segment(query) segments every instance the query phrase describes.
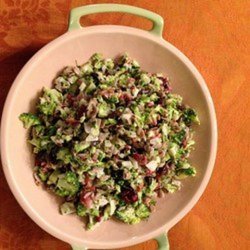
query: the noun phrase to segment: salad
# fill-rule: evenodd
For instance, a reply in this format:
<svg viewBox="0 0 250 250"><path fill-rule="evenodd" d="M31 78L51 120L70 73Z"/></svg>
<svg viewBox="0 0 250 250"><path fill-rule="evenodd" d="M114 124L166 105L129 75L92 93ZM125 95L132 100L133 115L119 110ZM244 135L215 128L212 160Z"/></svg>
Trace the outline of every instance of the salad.
<svg viewBox="0 0 250 250"><path fill-rule="evenodd" d="M157 197L163 197L165 193L173 193L181 188L181 180L190 176L195 176L197 170L187 161L194 144L192 125L200 123L196 111L183 103L181 96L172 93L168 78L161 74L149 73L142 70L137 62L125 54L113 60L104 58L101 54L94 54L85 64L68 67L61 71L54 81L52 88L44 88L34 114L28 113L21 114L19 118L30 132L28 141L31 145L35 156L34 175L36 183L41 183L52 193L63 198L63 202L60 206L60 211L63 215L74 213L81 217L87 217L86 229L93 229L95 225L114 217L128 224L135 224L149 217L155 206Z"/></svg>

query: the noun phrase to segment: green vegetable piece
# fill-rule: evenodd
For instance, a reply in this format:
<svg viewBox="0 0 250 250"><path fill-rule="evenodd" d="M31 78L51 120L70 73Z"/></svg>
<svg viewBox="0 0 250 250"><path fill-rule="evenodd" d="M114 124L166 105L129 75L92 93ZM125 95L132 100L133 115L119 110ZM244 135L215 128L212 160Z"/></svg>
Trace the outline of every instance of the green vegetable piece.
<svg viewBox="0 0 250 250"><path fill-rule="evenodd" d="M200 124L200 121L197 114L194 109L189 108L185 110L183 116L184 114L184 119L183 119L187 126L190 126L192 122L193 123Z"/></svg>
<svg viewBox="0 0 250 250"><path fill-rule="evenodd" d="M95 218L95 216L88 215L88 219L87 230L93 230L95 225L97 224L97 222Z"/></svg>
<svg viewBox="0 0 250 250"><path fill-rule="evenodd" d="M144 86L150 83L150 81L151 81L149 76L148 75L144 73L145 74L141 74L140 81L141 85Z"/></svg>
<svg viewBox="0 0 250 250"><path fill-rule="evenodd" d="M98 209L94 208L92 209L90 209L89 214L96 217L100 215L100 213Z"/></svg>
<svg viewBox="0 0 250 250"><path fill-rule="evenodd" d="M117 210L116 209L115 215L116 217L126 223L131 224L136 224L140 222L141 220L140 218L136 216L135 210L130 204L129 206L121 207Z"/></svg>
<svg viewBox="0 0 250 250"><path fill-rule="evenodd" d="M56 158L57 156L57 160L61 160L62 161L66 164L68 164L72 162L73 161L73 157L69 149L70 148L61 148L57 153Z"/></svg>
<svg viewBox="0 0 250 250"><path fill-rule="evenodd" d="M80 187L80 182L79 184L78 178L74 172L69 171L64 174L60 175L57 183L55 192L60 196L72 196L77 193Z"/></svg>
<svg viewBox="0 0 250 250"><path fill-rule="evenodd" d="M142 204L140 204L136 209L136 211L135 212L138 217L142 219L148 218L150 214L150 210L146 205Z"/></svg>
<svg viewBox="0 0 250 250"><path fill-rule="evenodd" d="M172 143L171 145L170 143L170 146L168 150L169 155L174 158L176 158L178 154L179 148L179 147L176 143Z"/></svg>
<svg viewBox="0 0 250 250"><path fill-rule="evenodd" d="M51 115L54 113L58 103L62 102L63 96L62 98L62 93L61 93L55 89L51 89L45 88L44 89L43 97L40 98L40 103L38 106L39 111L45 115Z"/></svg>
<svg viewBox="0 0 250 250"><path fill-rule="evenodd" d="M109 105L105 102L104 102L98 105L98 116L101 118L107 117L109 115L110 111L111 110Z"/></svg>
<svg viewBox="0 0 250 250"><path fill-rule="evenodd" d="M86 87L85 92L87 94L91 94L96 90L96 86L94 82L90 82L90 84Z"/></svg>
<svg viewBox="0 0 250 250"><path fill-rule="evenodd" d="M53 171L50 175L47 181L47 183L48 185L55 184L57 183L60 173L61 172L57 169L58 170Z"/></svg>
<svg viewBox="0 0 250 250"><path fill-rule="evenodd" d="M41 180L41 181L46 182L46 181L48 177L48 173L44 173L41 168L39 168L38 173L38 175Z"/></svg>
<svg viewBox="0 0 250 250"><path fill-rule="evenodd" d="M77 153L82 152L86 149L91 145L89 142L79 142L81 143L76 143L74 146L74 151Z"/></svg>
<svg viewBox="0 0 250 250"><path fill-rule="evenodd" d="M40 137L44 134L45 128L44 126L40 125L35 125L37 126L33 126L32 129L32 135L35 137Z"/></svg>
<svg viewBox="0 0 250 250"><path fill-rule="evenodd" d="M186 136L186 132L185 130L181 130L181 131L177 133L172 136L172 140L176 143L180 145L182 143Z"/></svg>
<svg viewBox="0 0 250 250"><path fill-rule="evenodd" d="M73 202L67 202L63 203L60 207L60 211L62 215L66 215L71 214L76 212L76 209Z"/></svg>
<svg viewBox="0 0 250 250"><path fill-rule="evenodd" d="M45 115L51 115L53 114L55 110L57 105L55 104L57 103L51 102L46 102L44 103L43 103L39 105L38 106L39 111Z"/></svg>
<svg viewBox="0 0 250 250"><path fill-rule="evenodd" d="M79 203L77 206L77 215L83 217L87 215L87 208L81 204Z"/></svg>
<svg viewBox="0 0 250 250"><path fill-rule="evenodd" d="M189 167L191 168L183 169L179 169L177 172L177 178L180 179L184 179L189 176L195 176L196 174L196 169L193 167Z"/></svg>
<svg viewBox="0 0 250 250"><path fill-rule="evenodd" d="M40 119L36 116L30 113L22 113L19 117L19 119L23 122L24 128L28 129L29 128L33 126L40 125L41 123Z"/></svg>
<svg viewBox="0 0 250 250"><path fill-rule="evenodd" d="M27 141L32 145L34 146L33 151L35 153L37 153L43 150L49 150L51 145L51 142L48 137L44 136L45 137L37 138L33 137L32 140Z"/></svg>
<svg viewBox="0 0 250 250"><path fill-rule="evenodd" d="M164 187L169 193L173 193L177 191L179 188L178 186L170 183L166 184Z"/></svg>
<svg viewBox="0 0 250 250"><path fill-rule="evenodd" d="M119 102L119 98L116 96L114 95L112 96L106 100L110 103L118 103Z"/></svg>
<svg viewBox="0 0 250 250"><path fill-rule="evenodd" d="M117 124L117 121L116 120L112 118L107 118L109 119L105 120L105 125L113 125Z"/></svg>
<svg viewBox="0 0 250 250"><path fill-rule="evenodd" d="M47 98L48 100L56 103L60 103L62 100L62 94L58 91L56 89L44 88L44 93L43 97Z"/></svg>

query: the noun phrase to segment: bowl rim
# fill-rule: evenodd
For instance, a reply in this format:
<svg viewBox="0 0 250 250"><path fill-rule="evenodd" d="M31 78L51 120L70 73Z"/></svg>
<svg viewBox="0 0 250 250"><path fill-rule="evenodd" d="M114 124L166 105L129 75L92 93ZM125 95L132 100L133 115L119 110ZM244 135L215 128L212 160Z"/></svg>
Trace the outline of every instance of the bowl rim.
<svg viewBox="0 0 250 250"><path fill-rule="evenodd" d="M199 72L189 59L180 51L174 46L162 38L152 34L146 31L135 28L116 25L98 25L68 32L67 32L60 36L43 47L37 52L31 58L24 66L15 79L10 89L4 105L1 122L1 155L3 170L9 186L14 196L22 208L31 219L44 230L55 237L72 245L77 246L81 246L85 243L87 247L96 248L110 248L125 247L140 243L150 239L154 238L167 231L183 218L195 205L205 190L206 187L212 174L216 158L218 134L217 129L217 121L213 101L205 81ZM139 237L133 237L132 239L128 240L112 242L104 242L86 241L65 233L54 227L43 219L32 207L25 199L21 192L18 191L18 187L12 174L8 158L8 154L5 145L8 120L11 114L7 111L10 104L21 79L27 74L32 67L32 64L55 46L60 46L65 40L75 38L79 36L100 33L115 33L127 34L144 38L152 41L172 52L178 59L182 61L196 79L205 97L207 104L210 118L211 136L211 141L210 154L206 171L200 185L193 196L185 206L167 223L155 230Z"/></svg>

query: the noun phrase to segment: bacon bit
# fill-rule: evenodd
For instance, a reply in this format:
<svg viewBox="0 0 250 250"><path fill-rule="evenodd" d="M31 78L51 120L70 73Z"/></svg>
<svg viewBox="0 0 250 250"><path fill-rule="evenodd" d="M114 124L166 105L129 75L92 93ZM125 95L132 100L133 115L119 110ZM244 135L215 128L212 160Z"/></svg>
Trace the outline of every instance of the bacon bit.
<svg viewBox="0 0 250 250"><path fill-rule="evenodd" d="M88 208L90 208L93 202L93 200L91 196L92 193L91 192L87 192L87 193L84 191L83 190L80 196L80 202L85 206Z"/></svg>
<svg viewBox="0 0 250 250"><path fill-rule="evenodd" d="M119 100L121 100L128 104L132 101L132 96L128 93L124 92L126 93L122 93L119 98L121 99Z"/></svg>
<svg viewBox="0 0 250 250"><path fill-rule="evenodd" d="M80 160L85 160L89 157L85 154L78 154L78 156L82 159Z"/></svg>
<svg viewBox="0 0 250 250"><path fill-rule="evenodd" d="M131 148L131 146L127 144L125 145L125 149L130 150Z"/></svg>
<svg viewBox="0 0 250 250"><path fill-rule="evenodd" d="M143 200L143 203L147 206L151 205L150 204L151 199L149 197L145 197Z"/></svg>
<svg viewBox="0 0 250 250"><path fill-rule="evenodd" d="M160 150L159 153L159 155L160 157L164 157L165 154L164 151Z"/></svg>
<svg viewBox="0 0 250 250"><path fill-rule="evenodd" d="M139 137L145 139L145 132L142 128L138 128L137 133Z"/></svg>
<svg viewBox="0 0 250 250"><path fill-rule="evenodd" d="M92 185L92 181L87 173L85 176L85 188L90 188Z"/></svg>
<svg viewBox="0 0 250 250"><path fill-rule="evenodd" d="M148 138L151 139L149 140L157 138L161 138L161 132L160 134L158 130L157 133L153 136Z"/></svg>
<svg viewBox="0 0 250 250"><path fill-rule="evenodd" d="M70 117L65 120L66 122L67 123L73 126L75 126L79 124L79 121L72 117Z"/></svg>
<svg viewBox="0 0 250 250"><path fill-rule="evenodd" d="M183 147L186 148L187 144L187 138L185 138L182 143Z"/></svg>
<svg viewBox="0 0 250 250"><path fill-rule="evenodd" d="M95 163L98 159L98 153L95 153L92 158L92 159Z"/></svg>
<svg viewBox="0 0 250 250"><path fill-rule="evenodd" d="M152 176L152 175L154 172L148 169L146 171L146 176Z"/></svg>
<svg viewBox="0 0 250 250"><path fill-rule="evenodd" d="M129 84L134 84L135 83L135 79L133 78L129 78L128 81ZM131 90L134 90L135 88L135 86L133 86L132 85Z"/></svg>
<svg viewBox="0 0 250 250"><path fill-rule="evenodd" d="M143 189L144 185L142 182L137 188L137 192L139 192Z"/></svg>
<svg viewBox="0 0 250 250"><path fill-rule="evenodd" d="M149 107L153 107L154 106L154 102L153 101L149 101L151 102L148 102L147 106Z"/></svg>
<svg viewBox="0 0 250 250"><path fill-rule="evenodd" d="M163 191L163 189L162 191L161 189L157 191L157 195L159 198L163 198L165 195Z"/></svg>
<svg viewBox="0 0 250 250"><path fill-rule="evenodd" d="M69 105L73 106L75 99L75 98L72 94L68 93L66 99L67 97L67 102L68 100Z"/></svg>
<svg viewBox="0 0 250 250"><path fill-rule="evenodd" d="M156 126L157 124L157 119L156 119L152 121L152 125Z"/></svg>
<svg viewBox="0 0 250 250"><path fill-rule="evenodd" d="M46 161L42 161L40 164L41 169L43 173L47 173L49 171L50 167L50 166Z"/></svg>
<svg viewBox="0 0 250 250"><path fill-rule="evenodd" d="M42 162L41 162L40 166L43 167L45 167L47 164L48 163L44 161Z"/></svg>
<svg viewBox="0 0 250 250"><path fill-rule="evenodd" d="M100 95L108 99L109 98L114 94L114 89L112 88L108 88L110 89L105 89L101 91L100 90Z"/></svg>
<svg viewBox="0 0 250 250"><path fill-rule="evenodd" d="M85 182L80 195L80 202L85 206L88 208L90 208L92 204L94 197L94 193L96 189L93 183L92 178L91 180L88 174L86 174L85 177Z"/></svg>
<svg viewBox="0 0 250 250"><path fill-rule="evenodd" d="M147 157L146 156L141 154L136 153L132 155L134 156L133 157L139 164L143 166L147 164L148 162Z"/></svg>

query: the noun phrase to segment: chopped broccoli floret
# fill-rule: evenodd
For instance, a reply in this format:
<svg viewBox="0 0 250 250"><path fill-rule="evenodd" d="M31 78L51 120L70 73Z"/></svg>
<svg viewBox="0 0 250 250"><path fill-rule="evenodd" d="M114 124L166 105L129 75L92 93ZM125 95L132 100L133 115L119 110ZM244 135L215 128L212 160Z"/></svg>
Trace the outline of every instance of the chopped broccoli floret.
<svg viewBox="0 0 250 250"><path fill-rule="evenodd" d="M140 222L141 220L140 218L136 216L135 209L130 205L131 206L120 207L120 208L116 210L115 214L117 218L125 222L125 223L132 224L136 224Z"/></svg>
<svg viewBox="0 0 250 250"><path fill-rule="evenodd" d="M194 109L189 108L185 110L183 116L184 114L184 119L183 117L185 124L186 122L187 126L190 126L192 122L198 124L200 124L200 122L197 114Z"/></svg>
<svg viewBox="0 0 250 250"><path fill-rule="evenodd" d="M149 217L150 213L150 209L145 205L144 204L140 204L136 209L135 214L136 212L136 214L140 219L144 219Z"/></svg>
<svg viewBox="0 0 250 250"><path fill-rule="evenodd" d="M40 119L37 116L30 113L22 113L19 117L19 118L23 123L24 127L27 129L31 127L36 125L40 125L41 123Z"/></svg>
<svg viewBox="0 0 250 250"><path fill-rule="evenodd" d="M48 178L48 173L46 173L40 168L39 167L38 174L38 175L41 180L41 181L45 182Z"/></svg>
<svg viewBox="0 0 250 250"><path fill-rule="evenodd" d="M30 141L28 142L34 146L33 151L35 153L37 153L44 150L49 150L51 145L51 140L46 136L39 138L33 137L32 140L28 140Z"/></svg>
<svg viewBox="0 0 250 250"><path fill-rule="evenodd" d="M106 103L104 102L100 104L99 103L98 110L99 108L98 112L98 116L102 118L107 117L110 112L110 106Z"/></svg>
<svg viewBox="0 0 250 250"><path fill-rule="evenodd" d="M56 185L56 189L55 192L60 196L72 196L76 194L80 187L80 184L78 178L74 172L69 171L64 174L59 175L58 181Z"/></svg>
<svg viewBox="0 0 250 250"><path fill-rule="evenodd" d="M177 178L179 179L183 179L189 176L195 176L196 174L196 169L192 167L185 169L181 169L177 170Z"/></svg>
<svg viewBox="0 0 250 250"><path fill-rule="evenodd" d="M61 93L55 89L52 89L44 88L44 92L42 97L40 99L40 103L38 106L39 111L45 115L51 115L54 113L57 106L57 104L61 102L63 98Z"/></svg>
<svg viewBox="0 0 250 250"><path fill-rule="evenodd" d="M81 152L88 148L90 145L90 143L89 142L86 142L82 143L76 143L74 146L74 151L77 153Z"/></svg>
<svg viewBox="0 0 250 250"><path fill-rule="evenodd" d="M171 145L170 143L170 146L168 150L169 155L174 158L176 158L176 157L178 154L179 147L176 143L172 143Z"/></svg>
<svg viewBox="0 0 250 250"><path fill-rule="evenodd" d="M95 86L94 82L90 82L90 83L86 88L85 90L86 94L91 94L96 88L96 84Z"/></svg>
<svg viewBox="0 0 250 250"><path fill-rule="evenodd" d="M66 164L68 164L72 162L73 158L73 157L69 149L67 148L61 148L58 152L56 156L57 160L60 160Z"/></svg>
<svg viewBox="0 0 250 250"><path fill-rule="evenodd" d="M82 217L86 216L87 214L87 208L83 206L83 205L79 203L77 206L77 214Z"/></svg>

